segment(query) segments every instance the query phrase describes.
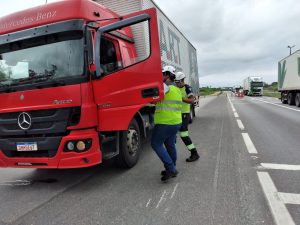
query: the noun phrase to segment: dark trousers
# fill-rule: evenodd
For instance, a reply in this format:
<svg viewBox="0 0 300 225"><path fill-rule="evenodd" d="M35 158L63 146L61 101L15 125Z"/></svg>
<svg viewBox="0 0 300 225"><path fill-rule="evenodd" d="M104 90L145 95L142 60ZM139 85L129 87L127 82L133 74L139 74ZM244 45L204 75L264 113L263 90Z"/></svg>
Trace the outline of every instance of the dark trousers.
<svg viewBox="0 0 300 225"><path fill-rule="evenodd" d="M189 151L196 150L196 149L193 143L192 142L191 138L189 136L188 127L190 119L190 114L188 113L183 113L182 116L182 125L180 129L180 136L182 140L188 149Z"/></svg>

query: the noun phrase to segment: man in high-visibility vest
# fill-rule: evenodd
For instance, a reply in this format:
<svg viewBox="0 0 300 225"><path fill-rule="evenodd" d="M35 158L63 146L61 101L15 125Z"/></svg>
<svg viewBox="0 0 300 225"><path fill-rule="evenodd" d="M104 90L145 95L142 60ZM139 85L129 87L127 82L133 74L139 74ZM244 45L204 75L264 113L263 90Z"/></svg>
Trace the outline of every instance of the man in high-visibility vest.
<svg viewBox="0 0 300 225"><path fill-rule="evenodd" d="M176 134L179 130L181 126L182 120L181 116L182 100L182 96L180 90L176 86L174 82L175 76L175 68L171 66L166 66L163 68L164 84L164 89L165 95L163 100L157 103L154 116L154 128L151 141L151 145L154 150L163 163L165 170L161 171L161 181L165 182L169 179L176 176L179 173L176 169L177 152L176 149Z"/></svg>
<svg viewBox="0 0 300 225"><path fill-rule="evenodd" d="M190 105L194 103L194 95L191 87L188 85L184 83L185 75L183 72L177 72L176 75L175 82L177 86L181 91L182 95L182 102L183 100L182 107L182 125L180 129L180 136L182 140L190 152L191 153L190 157L185 160L188 162L192 162L198 160L200 157L190 137L189 136L188 127L190 119L190 112L191 108Z"/></svg>

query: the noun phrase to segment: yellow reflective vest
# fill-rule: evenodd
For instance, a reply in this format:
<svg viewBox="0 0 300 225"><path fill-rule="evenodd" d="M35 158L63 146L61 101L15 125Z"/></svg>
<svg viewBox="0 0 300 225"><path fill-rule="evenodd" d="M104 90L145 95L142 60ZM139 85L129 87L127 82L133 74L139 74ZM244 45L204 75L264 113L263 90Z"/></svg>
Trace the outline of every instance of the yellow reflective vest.
<svg viewBox="0 0 300 225"><path fill-rule="evenodd" d="M159 102L156 104L156 108L154 116L154 123L157 124L174 125L181 124L182 122L181 109L182 111L182 97L180 89L176 87L173 85L169 85L169 90L165 95L165 96L164 100Z"/></svg>
<svg viewBox="0 0 300 225"><path fill-rule="evenodd" d="M182 103L182 113L190 113L190 104L183 102ZM186 88L185 86L181 88L180 89L182 95L182 98L187 98Z"/></svg>

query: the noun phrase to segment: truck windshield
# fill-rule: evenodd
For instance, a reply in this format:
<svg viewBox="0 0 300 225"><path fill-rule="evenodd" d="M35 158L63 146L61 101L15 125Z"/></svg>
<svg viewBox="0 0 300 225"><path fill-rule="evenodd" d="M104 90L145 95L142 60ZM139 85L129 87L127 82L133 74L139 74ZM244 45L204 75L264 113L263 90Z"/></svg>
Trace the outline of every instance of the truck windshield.
<svg viewBox="0 0 300 225"><path fill-rule="evenodd" d="M251 83L252 87L263 87L263 82L253 82Z"/></svg>
<svg viewBox="0 0 300 225"><path fill-rule="evenodd" d="M82 76L84 72L84 41L81 35L74 35L71 39L69 34L62 38L61 35L50 35L52 36L47 36L37 39L31 39L23 41L19 41L11 44L8 46L0 46L0 92L11 87L17 88L21 86L35 86L31 84L39 83L39 86L46 81L48 85L50 81L55 82L57 86L57 81L66 81L67 78L73 79L76 77Z"/></svg>

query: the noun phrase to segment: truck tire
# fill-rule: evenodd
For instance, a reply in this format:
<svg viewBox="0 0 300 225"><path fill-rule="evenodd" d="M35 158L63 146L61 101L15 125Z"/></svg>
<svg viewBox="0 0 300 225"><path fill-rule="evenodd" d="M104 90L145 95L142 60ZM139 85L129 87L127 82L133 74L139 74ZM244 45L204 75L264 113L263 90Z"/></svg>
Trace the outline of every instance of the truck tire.
<svg viewBox="0 0 300 225"><path fill-rule="evenodd" d="M295 99L295 103L297 107L300 107L300 93L297 93Z"/></svg>
<svg viewBox="0 0 300 225"><path fill-rule="evenodd" d="M295 97L293 93L291 91L288 95L288 104L291 105L295 105Z"/></svg>
<svg viewBox="0 0 300 225"><path fill-rule="evenodd" d="M283 104L287 104L287 101L284 96L283 91L281 94L281 101Z"/></svg>
<svg viewBox="0 0 300 225"><path fill-rule="evenodd" d="M191 107L190 114L190 119L189 123L191 124L193 121L195 117L195 108L193 107Z"/></svg>
<svg viewBox="0 0 300 225"><path fill-rule="evenodd" d="M139 127L137 122L134 118L130 123L127 131L121 131L120 136L119 154L116 158L116 162L119 167L126 168L131 168L137 164L139 157L141 146L141 136Z"/></svg>

